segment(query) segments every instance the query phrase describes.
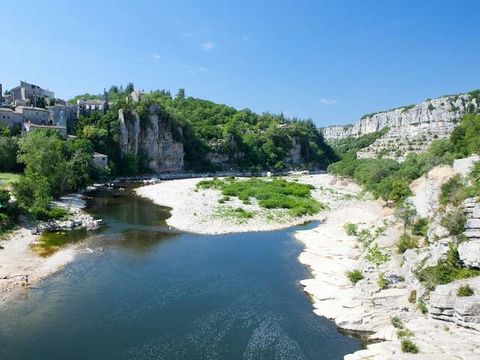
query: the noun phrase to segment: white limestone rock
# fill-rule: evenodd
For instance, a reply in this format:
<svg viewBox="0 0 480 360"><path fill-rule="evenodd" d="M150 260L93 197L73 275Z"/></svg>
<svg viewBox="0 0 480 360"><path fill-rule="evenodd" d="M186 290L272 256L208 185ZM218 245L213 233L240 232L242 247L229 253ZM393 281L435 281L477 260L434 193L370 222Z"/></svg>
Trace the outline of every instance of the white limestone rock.
<svg viewBox="0 0 480 360"><path fill-rule="evenodd" d="M480 239L476 240L462 242L458 247L458 251L460 260L462 261L465 266L472 267L480 268Z"/></svg>

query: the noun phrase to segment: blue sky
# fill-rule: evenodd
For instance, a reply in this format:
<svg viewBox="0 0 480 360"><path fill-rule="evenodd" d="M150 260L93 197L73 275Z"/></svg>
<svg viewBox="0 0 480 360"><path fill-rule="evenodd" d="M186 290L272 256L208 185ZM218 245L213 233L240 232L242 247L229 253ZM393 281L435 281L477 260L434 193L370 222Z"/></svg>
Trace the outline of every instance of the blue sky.
<svg viewBox="0 0 480 360"><path fill-rule="evenodd" d="M478 38L478 15L480 11L480 0L442 0L340 0L333 1L311 0L173 1L134 0L31 1L2 1L0 21L0 80L6 89L16 85L20 79L26 80L56 91L57 96L65 98L84 92L98 93L112 84L124 84L131 80L140 89L169 89L174 93L181 86L190 95L260 112L282 112L286 115L312 119L320 126L355 122L362 114L418 102L428 98L480 88L480 42Z"/></svg>

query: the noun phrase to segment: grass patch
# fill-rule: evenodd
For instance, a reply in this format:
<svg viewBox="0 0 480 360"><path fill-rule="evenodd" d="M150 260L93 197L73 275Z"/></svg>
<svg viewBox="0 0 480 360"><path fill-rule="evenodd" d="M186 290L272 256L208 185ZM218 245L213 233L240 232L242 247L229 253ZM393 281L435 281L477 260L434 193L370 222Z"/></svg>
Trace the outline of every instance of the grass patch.
<svg viewBox="0 0 480 360"><path fill-rule="evenodd" d="M358 234L358 226L355 224L351 223L347 223L342 227L344 227L346 234L350 236L357 236Z"/></svg>
<svg viewBox="0 0 480 360"><path fill-rule="evenodd" d="M353 270L346 273L347 277L351 282L354 285L359 281L363 279L364 279L364 277L361 271L357 269Z"/></svg>
<svg viewBox="0 0 480 360"><path fill-rule="evenodd" d="M417 308L419 309L422 314L427 314L428 312L428 308L424 300L422 299L420 299L417 304Z"/></svg>
<svg viewBox="0 0 480 360"><path fill-rule="evenodd" d="M416 290L413 290L409 293L408 302L414 304L416 302L417 294Z"/></svg>
<svg viewBox="0 0 480 360"><path fill-rule="evenodd" d="M467 284L468 285L461 286L457 291L457 296L462 297L468 297L474 295L474 290Z"/></svg>
<svg viewBox="0 0 480 360"><path fill-rule="evenodd" d="M404 327L403 321L397 316L395 316L391 318L391 323L395 328L399 329L403 329Z"/></svg>
<svg viewBox="0 0 480 360"><path fill-rule="evenodd" d="M418 243L417 239L407 234L402 234L399 239L397 243L397 253L402 254L408 249L418 248Z"/></svg>
<svg viewBox="0 0 480 360"><path fill-rule="evenodd" d="M241 224L246 222L252 218L256 216L256 212L252 211L248 211L241 208L236 208L229 206L223 206L215 209L215 216L222 218L234 220L237 224Z"/></svg>
<svg viewBox="0 0 480 360"><path fill-rule="evenodd" d="M19 180L20 176L20 174L14 173L4 173L0 172L0 188L7 188Z"/></svg>
<svg viewBox="0 0 480 360"><path fill-rule="evenodd" d="M296 217L307 215L314 215L327 207L311 197L311 190L315 188L311 185L301 184L280 179L264 180L256 178L245 180L238 180L234 178L226 178L225 180L215 179L202 181L197 184L197 188L220 190L224 197L237 197L244 203L248 204L251 198L257 199L259 206L268 209L287 209L290 215Z"/></svg>
<svg viewBox="0 0 480 360"><path fill-rule="evenodd" d="M404 338L401 342L401 348L402 352L406 353L410 353L415 354L419 352L419 350L416 344L408 338Z"/></svg>

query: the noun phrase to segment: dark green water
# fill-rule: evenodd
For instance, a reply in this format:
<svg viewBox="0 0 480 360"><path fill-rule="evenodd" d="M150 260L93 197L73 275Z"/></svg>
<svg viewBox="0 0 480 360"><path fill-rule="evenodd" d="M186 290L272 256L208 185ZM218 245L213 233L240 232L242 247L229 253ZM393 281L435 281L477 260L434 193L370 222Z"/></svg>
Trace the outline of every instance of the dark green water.
<svg viewBox="0 0 480 360"><path fill-rule="evenodd" d="M211 236L170 233L163 220L169 216L168 210L125 192L99 191L89 205L89 211L105 220L106 226L104 230L88 238L85 245L94 248L102 247L105 251L79 255L78 260L25 294L26 299L4 307L0 313L0 359L236 359L341 359L344 355L360 348L360 341L339 334L332 322L313 314L311 302L303 292L298 281L309 276L308 271L296 260L302 246L291 237L294 230Z"/></svg>

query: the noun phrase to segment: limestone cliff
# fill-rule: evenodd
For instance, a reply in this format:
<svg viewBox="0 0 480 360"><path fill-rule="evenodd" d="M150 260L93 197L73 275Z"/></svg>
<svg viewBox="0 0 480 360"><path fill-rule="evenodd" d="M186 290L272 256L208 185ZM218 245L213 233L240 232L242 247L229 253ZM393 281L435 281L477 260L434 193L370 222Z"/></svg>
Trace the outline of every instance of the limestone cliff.
<svg viewBox="0 0 480 360"><path fill-rule="evenodd" d="M148 167L154 172L158 173L163 172L180 171L184 170L184 149L182 143L174 140L170 122L159 119L156 104L149 107L149 115L142 119L136 111L132 111L120 109L119 114L120 133L119 139L120 147L122 154L131 153L141 156L145 160Z"/></svg>
<svg viewBox="0 0 480 360"><path fill-rule="evenodd" d="M427 100L417 105L408 106L364 116L355 125L325 127L322 131L325 139L330 142L349 137L356 137L381 130L388 127L388 132L373 144L359 153L359 157L372 157L381 153L395 157L403 157L405 153L423 151L434 139L448 137L463 115L467 113L480 110L480 101L476 93L448 96Z"/></svg>

